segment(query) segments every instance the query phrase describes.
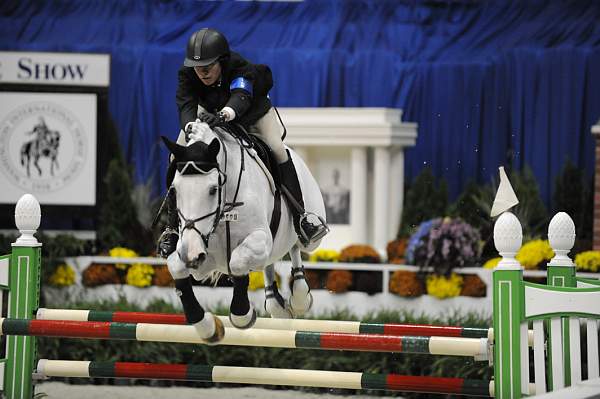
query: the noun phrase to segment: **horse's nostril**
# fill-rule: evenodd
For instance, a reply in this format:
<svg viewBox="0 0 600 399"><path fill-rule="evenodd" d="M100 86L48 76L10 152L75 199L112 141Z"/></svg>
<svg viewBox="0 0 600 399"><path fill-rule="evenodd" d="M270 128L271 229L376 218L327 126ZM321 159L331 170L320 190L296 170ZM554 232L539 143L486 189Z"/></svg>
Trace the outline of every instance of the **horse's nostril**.
<svg viewBox="0 0 600 399"><path fill-rule="evenodd" d="M200 253L197 258L197 264L199 265L203 263L206 259L206 253Z"/></svg>

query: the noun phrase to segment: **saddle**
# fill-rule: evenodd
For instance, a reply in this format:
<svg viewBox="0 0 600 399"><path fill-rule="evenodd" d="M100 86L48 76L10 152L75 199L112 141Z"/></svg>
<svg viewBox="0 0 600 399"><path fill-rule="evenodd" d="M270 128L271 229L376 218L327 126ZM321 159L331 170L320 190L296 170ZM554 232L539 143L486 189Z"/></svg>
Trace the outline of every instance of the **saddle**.
<svg viewBox="0 0 600 399"><path fill-rule="evenodd" d="M243 127L237 124L228 124L226 130L240 140L248 155L254 159L261 168L269 181L274 197L274 205L270 225L270 229L273 239L276 236L281 218L281 177L279 167L274 155L270 148L261 138L256 135L248 133Z"/></svg>

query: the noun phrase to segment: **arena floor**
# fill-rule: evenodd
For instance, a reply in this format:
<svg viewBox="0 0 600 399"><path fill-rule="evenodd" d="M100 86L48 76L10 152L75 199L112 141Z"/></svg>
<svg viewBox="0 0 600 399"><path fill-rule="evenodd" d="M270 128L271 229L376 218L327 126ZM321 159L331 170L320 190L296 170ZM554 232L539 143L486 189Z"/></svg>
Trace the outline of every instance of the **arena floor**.
<svg viewBox="0 0 600 399"><path fill-rule="evenodd" d="M71 385L58 382L45 382L37 385L36 393L45 393L49 399L107 399L127 399L131 398L158 399L183 399L224 398L251 399L291 399L295 398L306 399L358 399L391 398L391 396L377 396L353 395L349 396L329 394L307 393L295 390L273 390L253 387L241 388L195 388L173 387L168 388L136 386L137 387L126 386L88 385ZM395 399L402 399L396 395Z"/></svg>

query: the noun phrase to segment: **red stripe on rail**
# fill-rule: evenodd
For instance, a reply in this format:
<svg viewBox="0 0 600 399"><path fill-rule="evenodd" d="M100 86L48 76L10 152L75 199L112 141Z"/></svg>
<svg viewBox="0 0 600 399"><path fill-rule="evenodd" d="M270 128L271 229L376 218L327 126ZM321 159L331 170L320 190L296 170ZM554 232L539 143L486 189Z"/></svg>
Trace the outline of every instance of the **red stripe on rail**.
<svg viewBox="0 0 600 399"><path fill-rule="evenodd" d="M29 332L31 335L63 337L66 335L72 338L110 338L110 322L87 322L71 321L49 320L30 320Z"/></svg>
<svg viewBox="0 0 600 399"><path fill-rule="evenodd" d="M404 391L417 392L440 393L462 393L464 379L460 378L429 377L419 376L407 376L391 375L387 375L386 386L389 389Z"/></svg>
<svg viewBox="0 0 600 399"><path fill-rule="evenodd" d="M162 379L187 380L187 365L183 364L162 364L142 363L120 362L115 362L115 377L134 378L149 378L148 376L153 376L150 378Z"/></svg>
<svg viewBox="0 0 600 399"><path fill-rule="evenodd" d="M402 337L387 335L335 333L321 333L320 338L320 347L326 349L352 350L398 352L402 351Z"/></svg>

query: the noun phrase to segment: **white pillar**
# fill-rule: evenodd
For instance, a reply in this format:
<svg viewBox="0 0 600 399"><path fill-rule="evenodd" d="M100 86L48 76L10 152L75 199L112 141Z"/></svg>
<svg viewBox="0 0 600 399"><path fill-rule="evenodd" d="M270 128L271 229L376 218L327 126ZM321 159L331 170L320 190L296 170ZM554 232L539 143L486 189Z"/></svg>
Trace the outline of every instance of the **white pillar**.
<svg viewBox="0 0 600 399"><path fill-rule="evenodd" d="M398 146L392 148L391 153L390 175L389 190L389 207L390 211L388 229L388 238L394 238L397 234L401 221L401 215L403 207L404 187L404 149Z"/></svg>
<svg viewBox="0 0 600 399"><path fill-rule="evenodd" d="M352 228L352 236L353 242L360 243L367 243L367 231L368 227L367 222L367 147L353 147L351 153L351 183L350 206L351 210L350 217L350 221Z"/></svg>
<svg viewBox="0 0 600 399"><path fill-rule="evenodd" d="M389 192L390 170L390 152L389 147L376 147L374 153L374 192L373 221L373 244L378 251L382 254L386 254L386 245L389 239L388 232L388 226L390 222L389 217Z"/></svg>

